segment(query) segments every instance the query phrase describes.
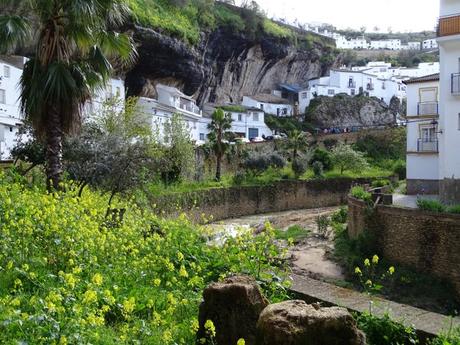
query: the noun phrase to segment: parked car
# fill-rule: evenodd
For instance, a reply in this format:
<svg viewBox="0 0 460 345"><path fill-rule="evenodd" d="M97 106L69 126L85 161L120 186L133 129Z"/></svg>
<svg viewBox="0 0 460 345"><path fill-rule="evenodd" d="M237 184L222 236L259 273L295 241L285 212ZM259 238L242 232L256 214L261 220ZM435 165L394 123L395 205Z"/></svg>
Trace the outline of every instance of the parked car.
<svg viewBox="0 0 460 345"><path fill-rule="evenodd" d="M270 135L263 138L267 141L271 141L275 139L273 135Z"/></svg>
<svg viewBox="0 0 460 345"><path fill-rule="evenodd" d="M248 143L250 142L250 140L244 137L237 137L239 138L235 138L235 142Z"/></svg>
<svg viewBox="0 0 460 345"><path fill-rule="evenodd" d="M264 142L264 139L260 137L253 137L255 138L251 138L251 142Z"/></svg>

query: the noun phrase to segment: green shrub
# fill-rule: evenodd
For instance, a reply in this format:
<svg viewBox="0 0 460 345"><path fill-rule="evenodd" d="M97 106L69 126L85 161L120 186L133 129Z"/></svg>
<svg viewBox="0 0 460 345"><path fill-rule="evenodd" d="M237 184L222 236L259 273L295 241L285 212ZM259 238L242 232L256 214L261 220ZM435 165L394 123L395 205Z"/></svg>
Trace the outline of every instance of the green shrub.
<svg viewBox="0 0 460 345"><path fill-rule="evenodd" d="M367 192L362 186L356 186L351 188L351 196L358 199L368 202L371 202L372 198L370 197L372 197L371 193Z"/></svg>
<svg viewBox="0 0 460 345"><path fill-rule="evenodd" d="M406 162L401 160L399 160L395 162L392 169L393 169L394 174L397 175L400 180L402 180L406 179Z"/></svg>
<svg viewBox="0 0 460 345"><path fill-rule="evenodd" d="M307 171L308 165L307 159L306 159L303 157L298 157L300 158L296 158L292 163L292 169L294 173L297 178L303 174Z"/></svg>
<svg viewBox="0 0 460 345"><path fill-rule="evenodd" d="M236 185L240 185L244 182L246 175L243 171L237 171L233 177L233 183Z"/></svg>
<svg viewBox="0 0 460 345"><path fill-rule="evenodd" d="M335 223L343 224L347 222L348 214L348 209L345 207L341 207L340 209L332 214L331 219L332 222Z"/></svg>
<svg viewBox="0 0 460 345"><path fill-rule="evenodd" d="M437 200L422 199L418 199L417 202L417 207L422 210L441 213L446 212L446 208L442 203Z"/></svg>
<svg viewBox="0 0 460 345"><path fill-rule="evenodd" d="M320 148L316 148L311 159L311 163L312 163L317 161L322 163L324 171L330 171L333 167L333 161L331 153L327 151Z"/></svg>
<svg viewBox="0 0 460 345"><path fill-rule="evenodd" d="M369 345L387 345L420 344L414 329L410 327L406 327L401 324L394 322L387 314L382 317L378 317L368 313L362 313L355 316L358 326L366 335L366 340Z"/></svg>
<svg viewBox="0 0 460 345"><path fill-rule="evenodd" d="M338 144L338 140L333 138L328 138L323 141L323 143L327 150L331 150Z"/></svg>
<svg viewBox="0 0 460 345"><path fill-rule="evenodd" d="M320 161L314 161L312 165L312 169L315 177L323 177L324 172L323 165Z"/></svg>
<svg viewBox="0 0 460 345"><path fill-rule="evenodd" d="M283 168L286 164L286 160L281 156L277 152L269 154L252 154L242 162L242 167L255 175L259 175L271 167L277 169Z"/></svg>

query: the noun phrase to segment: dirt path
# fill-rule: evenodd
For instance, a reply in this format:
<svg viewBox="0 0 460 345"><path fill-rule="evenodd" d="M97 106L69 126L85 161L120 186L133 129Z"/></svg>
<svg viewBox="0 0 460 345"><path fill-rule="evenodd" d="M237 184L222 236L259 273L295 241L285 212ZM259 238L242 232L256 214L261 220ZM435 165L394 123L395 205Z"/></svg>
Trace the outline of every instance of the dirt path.
<svg viewBox="0 0 460 345"><path fill-rule="evenodd" d="M305 275L317 279L330 281L343 280L344 276L341 267L335 262L330 259L328 254L333 251L333 242L331 237L327 238L320 236L317 230L316 218L321 215L329 215L338 210L338 207L323 208L299 210L250 216L222 221L211 225L215 229L219 232L233 233L239 228L252 228L256 229L269 221L275 229L285 230L294 225L298 225L306 229L310 230L310 234L290 249L291 261L291 267L294 273L301 275Z"/></svg>

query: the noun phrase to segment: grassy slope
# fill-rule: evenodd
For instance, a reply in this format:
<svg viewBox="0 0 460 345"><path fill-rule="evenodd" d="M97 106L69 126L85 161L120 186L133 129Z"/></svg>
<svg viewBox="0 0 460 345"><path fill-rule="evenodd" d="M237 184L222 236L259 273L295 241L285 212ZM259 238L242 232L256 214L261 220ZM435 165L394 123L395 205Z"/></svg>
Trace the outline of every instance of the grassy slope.
<svg viewBox="0 0 460 345"><path fill-rule="evenodd" d="M219 26L226 27L234 32L256 32L264 34L280 39L286 39L305 48L309 48L313 42L327 45L333 44L320 36L305 32L304 33L296 32L288 26L281 25L268 19L264 18L259 15L256 22L246 20L243 16L242 10L238 8L217 3L213 3L207 4L198 0L192 0L183 6L174 6L167 0L128 0L128 3L133 13L134 18L139 24L159 30L190 43L195 44L198 42L201 31L213 29ZM251 28L250 25L255 25L255 28Z"/></svg>

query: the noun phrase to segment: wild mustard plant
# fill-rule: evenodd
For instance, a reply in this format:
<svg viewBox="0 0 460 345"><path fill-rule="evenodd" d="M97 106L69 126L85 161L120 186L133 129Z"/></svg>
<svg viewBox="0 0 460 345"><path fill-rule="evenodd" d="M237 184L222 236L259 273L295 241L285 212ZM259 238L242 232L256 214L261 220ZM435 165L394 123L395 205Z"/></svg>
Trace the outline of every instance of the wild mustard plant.
<svg viewBox="0 0 460 345"><path fill-rule="evenodd" d="M394 266L390 266L383 274L379 274L377 268L380 260L378 256L374 255L371 259L367 258L363 259L363 267L356 266L354 273L358 278L362 286L363 290L370 294L374 294L380 292L384 286L383 284L387 281L391 279L395 271Z"/></svg>
<svg viewBox="0 0 460 345"><path fill-rule="evenodd" d="M108 224L105 219L108 196L88 190L79 198L77 188L70 184L65 186L66 192L48 194L44 190L0 173L0 343L61 344L91 343L96 344L191 344L195 342L198 308L204 287L209 283L230 274L247 273L264 280L263 287L267 295L276 301L285 288L282 253L274 243L272 229L256 237L251 234L240 235L221 246L210 244L201 228L190 223L184 215L172 220L164 220L128 201L115 199L113 207L126 209L123 221L118 224Z"/></svg>

